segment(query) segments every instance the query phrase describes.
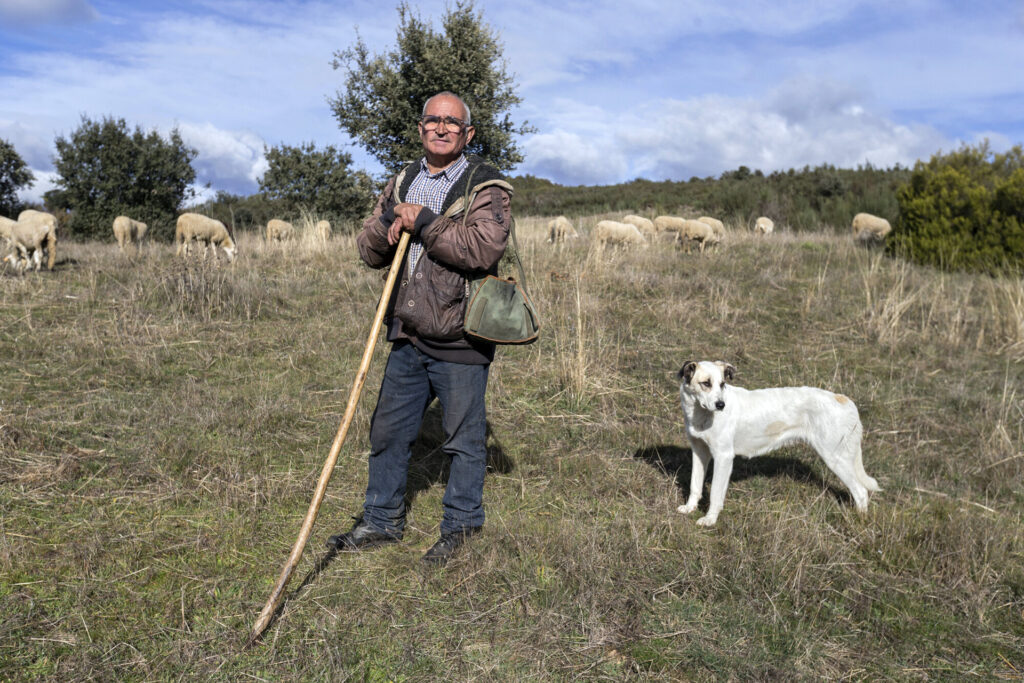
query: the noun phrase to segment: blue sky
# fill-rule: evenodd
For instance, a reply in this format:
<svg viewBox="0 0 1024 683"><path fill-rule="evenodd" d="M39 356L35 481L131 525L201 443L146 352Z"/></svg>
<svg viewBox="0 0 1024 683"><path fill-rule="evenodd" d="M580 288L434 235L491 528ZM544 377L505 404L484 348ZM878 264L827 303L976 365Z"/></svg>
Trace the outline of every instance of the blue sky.
<svg viewBox="0 0 1024 683"><path fill-rule="evenodd" d="M910 165L935 153L988 138L996 151L1024 142L1024 1L836 0L832 2L743 0L619 1L477 0L475 7L503 43L507 69L514 74L523 103L512 115L538 129L517 142L527 158L513 173L530 173L564 184L612 184L640 177L658 180L714 176L742 165L767 172L827 163L842 167ZM175 127L200 152L195 162L199 184L244 195L254 192L265 168L264 145L312 143L346 148L358 167L377 175L382 169L338 128L327 101L343 86L344 72L331 69L333 52L353 45L357 31L374 54L393 48L398 4L375 1L172 0L157 2L109 0L0 0L0 137L12 143L36 174L37 183L21 196L33 200L52 186L54 138L72 133L83 116L124 118L129 125L165 132ZM438 29L448 2L409 0L411 10Z"/></svg>

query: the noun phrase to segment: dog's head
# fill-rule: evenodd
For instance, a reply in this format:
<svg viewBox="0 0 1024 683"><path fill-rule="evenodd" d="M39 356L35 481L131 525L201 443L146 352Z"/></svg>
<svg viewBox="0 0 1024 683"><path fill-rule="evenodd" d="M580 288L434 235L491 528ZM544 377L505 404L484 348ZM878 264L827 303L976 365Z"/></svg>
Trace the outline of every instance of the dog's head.
<svg viewBox="0 0 1024 683"><path fill-rule="evenodd" d="M725 390L728 382L734 378L736 370L733 365L720 361L687 361L682 367L677 374L680 384L681 393L693 399L707 411L719 411L725 409Z"/></svg>

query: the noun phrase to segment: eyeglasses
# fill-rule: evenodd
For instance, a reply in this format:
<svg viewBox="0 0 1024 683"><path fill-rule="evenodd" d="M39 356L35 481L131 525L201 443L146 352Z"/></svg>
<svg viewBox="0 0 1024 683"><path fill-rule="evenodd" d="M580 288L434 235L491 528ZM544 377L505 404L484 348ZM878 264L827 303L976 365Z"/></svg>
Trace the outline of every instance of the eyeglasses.
<svg viewBox="0 0 1024 683"><path fill-rule="evenodd" d="M437 129L439 125L443 123L445 128L460 134L469 124L463 120L450 116L441 117L434 115L424 115L419 122L426 130L433 130Z"/></svg>

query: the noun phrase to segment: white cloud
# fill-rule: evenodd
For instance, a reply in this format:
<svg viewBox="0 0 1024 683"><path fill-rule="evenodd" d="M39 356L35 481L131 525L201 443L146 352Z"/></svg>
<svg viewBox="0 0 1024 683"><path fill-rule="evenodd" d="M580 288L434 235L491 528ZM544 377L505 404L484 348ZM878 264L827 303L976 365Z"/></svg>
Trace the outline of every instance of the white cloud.
<svg viewBox="0 0 1024 683"><path fill-rule="evenodd" d="M716 175L743 165L768 172L826 163L848 168L867 163L880 167L908 165L950 143L941 133L925 125L903 126L873 112L858 96L857 91L843 85L802 79L784 84L760 99L707 96L685 100L665 99L615 113L605 112L591 129L600 132L584 137L571 132L572 121L566 118L554 123L554 131L526 138L523 143L528 159L516 172L564 178L569 184L612 184L640 177L677 180Z"/></svg>
<svg viewBox="0 0 1024 683"><path fill-rule="evenodd" d="M51 24L73 24L97 20L99 16L96 10L85 0L0 0L0 20L21 26Z"/></svg>
<svg viewBox="0 0 1024 683"><path fill-rule="evenodd" d="M264 140L252 132L222 130L209 123L181 123L178 128L184 142L199 152L193 163L200 184L211 183L215 189L222 189L241 194L250 194L257 191L259 179L267 169L267 163L263 152Z"/></svg>

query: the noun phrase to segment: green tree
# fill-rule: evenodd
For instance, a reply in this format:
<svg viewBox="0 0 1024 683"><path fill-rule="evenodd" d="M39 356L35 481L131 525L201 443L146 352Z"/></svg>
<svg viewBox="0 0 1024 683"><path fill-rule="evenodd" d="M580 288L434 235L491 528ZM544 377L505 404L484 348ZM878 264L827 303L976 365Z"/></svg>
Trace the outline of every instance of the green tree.
<svg viewBox="0 0 1024 683"><path fill-rule="evenodd" d="M106 117L100 122L83 116L81 125L66 138L58 137L55 142L57 151L54 161L58 175L56 183L62 190L61 200L71 212L69 232L88 237L110 239L112 220L119 215L126 215L149 224L149 234L168 240L172 238L177 210L185 199L195 195L190 186L196 178L191 162L198 152L184 144L176 127L165 140L156 131L144 132L138 127L130 132L124 120Z"/></svg>
<svg viewBox="0 0 1024 683"><path fill-rule="evenodd" d="M1019 145L1003 154L994 154L986 141L976 146L965 145L951 153L934 155L929 161L917 163L908 183L898 190L899 216L887 245L892 252L919 262L946 268L990 272L1019 270L1024 264L1024 150Z"/></svg>
<svg viewBox="0 0 1024 683"><path fill-rule="evenodd" d="M7 217L16 218L16 214L21 205L17 195L18 190L32 185L35 178L24 161L16 151L12 144L0 138L0 215Z"/></svg>
<svg viewBox="0 0 1024 683"><path fill-rule="evenodd" d="M363 216L370 210L373 198L374 185L370 177L362 171L351 172L352 157L330 145L318 151L312 142L296 147L284 145L264 149L269 167L259 182L260 190L268 199L277 201L283 211L291 216L303 209L333 221Z"/></svg>
<svg viewBox="0 0 1024 683"><path fill-rule="evenodd" d="M482 156L497 167L507 171L523 160L512 136L534 131L525 122L516 126L507 112L522 101L516 94L512 77L507 73L500 43L492 30L475 11L471 1L459 0L443 17L443 33L439 33L412 13L407 2L398 5L399 23L396 46L385 55L372 55L360 37L353 47L335 53L332 65L347 72L345 87L330 103L338 123L390 172L396 172L404 163L423 155L416 124L426 99L440 91L451 91L462 97L469 107L476 134L466 151Z"/></svg>

